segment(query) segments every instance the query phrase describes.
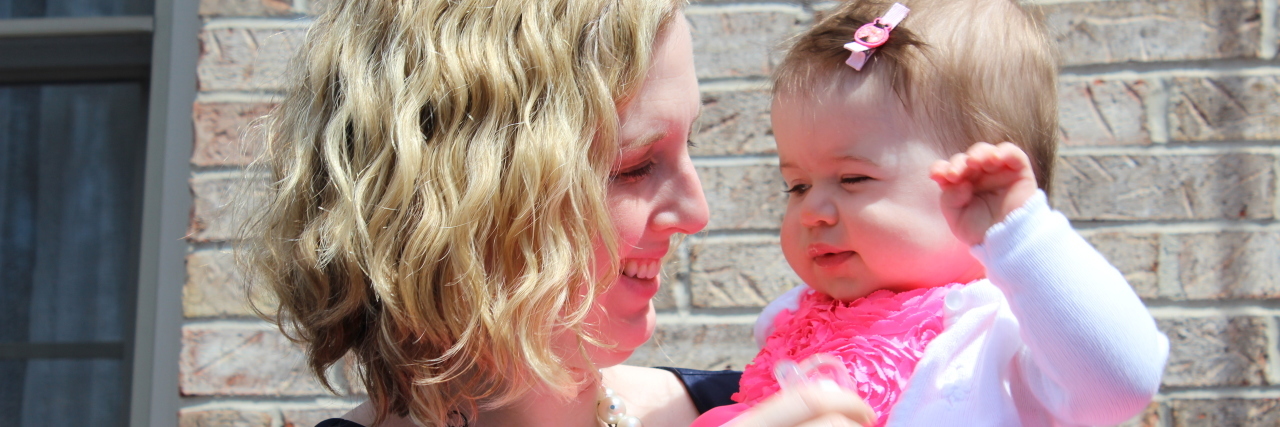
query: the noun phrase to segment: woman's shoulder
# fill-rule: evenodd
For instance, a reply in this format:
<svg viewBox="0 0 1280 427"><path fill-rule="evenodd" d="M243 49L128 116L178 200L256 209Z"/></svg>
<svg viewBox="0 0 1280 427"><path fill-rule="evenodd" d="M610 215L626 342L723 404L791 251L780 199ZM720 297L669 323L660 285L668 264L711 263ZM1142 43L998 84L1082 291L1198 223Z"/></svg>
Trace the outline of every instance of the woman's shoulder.
<svg viewBox="0 0 1280 427"><path fill-rule="evenodd" d="M338 418L331 419L325 420L316 425L316 427L365 427L364 425L360 424L350 421Z"/></svg>
<svg viewBox="0 0 1280 427"><path fill-rule="evenodd" d="M646 425L688 425L700 414L691 397L678 377L669 371L652 368L620 365L603 369L603 383L625 402L628 414L636 416L644 420Z"/></svg>
<svg viewBox="0 0 1280 427"><path fill-rule="evenodd" d="M649 368L621 365L605 369L605 385L614 388L629 404L632 400L647 406L654 406L653 411L658 409L695 416L714 407L733 403L729 397L738 391L738 383L742 372L734 371L711 371L677 368Z"/></svg>

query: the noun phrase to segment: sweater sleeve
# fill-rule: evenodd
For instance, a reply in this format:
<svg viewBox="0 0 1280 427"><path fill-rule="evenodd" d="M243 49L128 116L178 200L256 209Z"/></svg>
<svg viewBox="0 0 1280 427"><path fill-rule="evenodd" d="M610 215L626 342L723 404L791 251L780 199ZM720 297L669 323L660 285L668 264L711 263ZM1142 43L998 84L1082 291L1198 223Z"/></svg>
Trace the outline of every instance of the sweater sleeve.
<svg viewBox="0 0 1280 427"><path fill-rule="evenodd" d="M1119 271L1072 229L1066 216L1049 208L1044 192L1039 192L1024 205L987 231L983 244L972 247L972 252L986 267L989 280L1004 293L1019 324L1023 347L1016 362L1028 387L1039 401L1057 418L1075 424L1106 425L1124 422L1144 409L1157 391L1168 354L1168 339L1157 329L1153 318Z"/></svg>

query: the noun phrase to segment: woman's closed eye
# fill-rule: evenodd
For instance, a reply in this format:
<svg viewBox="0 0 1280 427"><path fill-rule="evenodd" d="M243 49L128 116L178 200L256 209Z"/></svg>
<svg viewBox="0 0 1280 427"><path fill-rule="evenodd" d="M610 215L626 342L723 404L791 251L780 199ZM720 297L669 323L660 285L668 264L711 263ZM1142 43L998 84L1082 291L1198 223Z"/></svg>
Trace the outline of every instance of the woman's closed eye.
<svg viewBox="0 0 1280 427"><path fill-rule="evenodd" d="M621 182L634 182L643 179L651 174L655 166L655 161L649 160L639 165L623 170L612 173L610 177L610 181Z"/></svg>

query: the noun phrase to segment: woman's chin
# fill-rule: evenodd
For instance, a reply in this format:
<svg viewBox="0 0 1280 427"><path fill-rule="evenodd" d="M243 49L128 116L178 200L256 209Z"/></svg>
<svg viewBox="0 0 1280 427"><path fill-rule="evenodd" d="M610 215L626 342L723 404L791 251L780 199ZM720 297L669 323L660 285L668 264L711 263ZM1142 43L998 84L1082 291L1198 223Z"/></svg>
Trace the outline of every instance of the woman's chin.
<svg viewBox="0 0 1280 427"><path fill-rule="evenodd" d="M636 317L628 318L621 316L612 316L609 330L604 331L600 338L606 342L616 344L611 347L595 347L591 353L592 361L600 368L621 364L626 360L641 346L651 338L656 326L656 314L650 301L644 313Z"/></svg>

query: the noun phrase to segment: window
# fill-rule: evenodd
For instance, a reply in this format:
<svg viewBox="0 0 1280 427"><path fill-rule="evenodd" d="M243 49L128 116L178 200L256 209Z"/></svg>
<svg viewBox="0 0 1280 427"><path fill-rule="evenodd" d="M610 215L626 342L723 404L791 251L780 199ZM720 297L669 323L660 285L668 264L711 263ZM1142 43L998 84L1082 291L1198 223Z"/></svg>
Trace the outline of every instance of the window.
<svg viewBox="0 0 1280 427"><path fill-rule="evenodd" d="M0 326L0 412L20 426L79 425L110 426L176 425L176 365L180 316L178 298L182 281L182 235L190 199L186 189L190 151L190 110L194 95L197 17L194 3L159 0L0 0Z"/></svg>

